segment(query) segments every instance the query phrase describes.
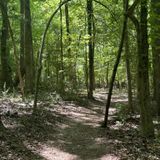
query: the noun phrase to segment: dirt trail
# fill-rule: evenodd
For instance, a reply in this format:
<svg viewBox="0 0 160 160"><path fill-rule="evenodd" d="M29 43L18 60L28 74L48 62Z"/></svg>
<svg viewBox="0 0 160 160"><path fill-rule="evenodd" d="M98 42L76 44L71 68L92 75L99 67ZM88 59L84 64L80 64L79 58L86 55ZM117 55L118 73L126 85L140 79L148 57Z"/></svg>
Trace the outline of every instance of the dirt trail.
<svg viewBox="0 0 160 160"><path fill-rule="evenodd" d="M110 110L110 121L109 125L110 129L108 130L100 127L103 120L103 116L106 96L106 93L95 93L96 100L88 103L84 106L74 102L61 102L53 104L47 103L43 103L39 105L39 112L36 116L32 117L29 113L22 116L18 118L13 118L9 121L11 124L7 126L12 126L12 122L15 127L9 127L9 136L10 140L5 139L0 136L1 143L0 150L0 155L2 160L74 160L114 160L127 159L131 160L138 159L142 160L150 157L149 159L159 159L158 145L156 146L152 154L152 143L145 144L138 134L137 124L129 122L127 123L122 122L113 118L117 111L113 106ZM112 100L118 102L123 100L125 104L126 96L119 98L115 96Z"/></svg>

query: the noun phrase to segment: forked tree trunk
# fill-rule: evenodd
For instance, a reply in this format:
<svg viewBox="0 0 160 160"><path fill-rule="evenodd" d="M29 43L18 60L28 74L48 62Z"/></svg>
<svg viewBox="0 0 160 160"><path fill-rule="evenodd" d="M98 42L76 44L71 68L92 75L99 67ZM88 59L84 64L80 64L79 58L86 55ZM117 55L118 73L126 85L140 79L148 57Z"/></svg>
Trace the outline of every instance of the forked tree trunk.
<svg viewBox="0 0 160 160"><path fill-rule="evenodd" d="M148 66L148 39L147 20L147 14L148 16L147 7L147 0L143 0L141 1L140 16L140 23L138 20L134 15L129 15L130 20L131 19L135 26L137 34L137 47L138 53L137 57L138 57L137 76L137 91L138 91L137 95L138 101L138 105L140 109L141 121L141 128L143 136L147 138L154 137L154 131L152 117L150 105L149 83Z"/></svg>
<svg viewBox="0 0 160 160"><path fill-rule="evenodd" d="M6 23L7 21L8 28L12 42L13 46L15 61L18 74L18 75L20 82L20 87L22 95L22 98L24 98L24 91L23 87L24 89L23 81L20 70L19 59L17 54L17 50L15 41L14 36L10 23L9 18L7 12L7 10L5 10L5 2L7 1L0 0L0 6L3 13L5 17Z"/></svg>

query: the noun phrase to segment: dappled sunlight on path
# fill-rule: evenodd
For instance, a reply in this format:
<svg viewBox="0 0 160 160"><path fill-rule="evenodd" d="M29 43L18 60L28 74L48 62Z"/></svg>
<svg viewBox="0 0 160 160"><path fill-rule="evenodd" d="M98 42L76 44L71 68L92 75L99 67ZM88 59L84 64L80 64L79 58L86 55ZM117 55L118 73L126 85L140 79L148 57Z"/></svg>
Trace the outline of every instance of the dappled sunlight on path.
<svg viewBox="0 0 160 160"><path fill-rule="evenodd" d="M118 116L117 102L113 102L109 111L109 128L107 129L101 127L101 122L103 121L105 108L105 93L96 93L94 101L88 101L86 105L81 105L80 103L68 101L61 101L57 103L49 103L43 102L39 103L36 115L31 115L31 108L24 114L20 114L20 117L14 118L4 118L4 121L9 130L12 130L11 135L7 135L12 140L2 140L3 148L0 145L0 150L7 154L3 157L7 157L7 160L81 160L117 160L126 159L133 160L138 158L143 160L148 157L153 160L160 157L159 152L158 143L156 148L155 146L154 154L147 149L142 138L139 135L138 129L139 121L138 119L130 119L126 122ZM124 106L126 103L126 98L123 94L122 96L112 96L115 100L119 102L121 101ZM152 143L147 146L152 148ZM5 156L11 152L10 156ZM10 145L14 147L9 148Z"/></svg>

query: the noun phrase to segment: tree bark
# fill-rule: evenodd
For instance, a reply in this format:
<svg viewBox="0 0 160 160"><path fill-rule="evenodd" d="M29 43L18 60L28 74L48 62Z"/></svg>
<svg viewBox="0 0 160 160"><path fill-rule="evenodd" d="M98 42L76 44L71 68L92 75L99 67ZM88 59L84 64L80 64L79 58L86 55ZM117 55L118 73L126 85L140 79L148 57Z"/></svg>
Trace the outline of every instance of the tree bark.
<svg viewBox="0 0 160 160"><path fill-rule="evenodd" d="M126 28L127 26L128 17L125 13L124 18L123 27L122 32L121 39L118 52L116 61L114 67L112 74L112 76L110 82L108 97L106 105L106 107L104 121L103 127L107 127L108 123L108 119L109 109L111 101L112 92L113 90L113 86L115 79L117 71L118 65L119 65L121 56L124 43L125 37ZM128 1L126 1L125 10L126 13L128 9Z"/></svg>
<svg viewBox="0 0 160 160"><path fill-rule="evenodd" d="M34 114L37 108L38 91L40 77L41 75L42 66L43 52L45 44L45 43L47 32L52 21L57 12L59 11L62 6L72 0L66 0L62 2L52 14L49 19L46 25L46 27L43 34L41 44L40 50L38 54L38 64L36 72L36 80L35 87L34 102L34 110L33 112Z"/></svg>
<svg viewBox="0 0 160 160"><path fill-rule="evenodd" d="M93 35L93 1L91 0L87 0L87 10L88 26L88 34L90 37L89 36L88 49L89 65L89 83L88 98L91 99L95 99L93 98L94 82L94 50Z"/></svg>
<svg viewBox="0 0 160 160"><path fill-rule="evenodd" d="M25 60L25 89L27 93L30 92L28 93L33 93L35 74L33 73L35 73L34 64L33 52L32 35L32 30L31 19L30 4L30 0L25 0L24 6L25 10L24 14L25 16L24 34L24 44Z"/></svg>
<svg viewBox="0 0 160 160"><path fill-rule="evenodd" d="M9 28L7 19L6 15L7 11L7 3L5 0L4 2L0 1L1 10L2 14L2 24L1 41L1 59L2 71L1 76L2 80L2 84L1 84L2 89L11 89L12 91L12 84L13 86L12 79L12 73L11 68L9 62L9 51L8 47L9 49L8 42L9 32Z"/></svg>
<svg viewBox="0 0 160 160"><path fill-rule="evenodd" d="M150 104L149 82L148 65L148 47L149 47L148 43L148 39L147 20L148 13L147 4L147 0L141 0L140 17L140 31L139 36L140 34L140 40L138 56L138 97L138 101L141 113L141 125L143 136L148 137L153 137L154 135L154 131L152 119Z"/></svg>
<svg viewBox="0 0 160 160"><path fill-rule="evenodd" d="M24 37L25 39L24 34L24 21L25 23L24 18L25 17L24 13L25 15L24 10L25 12L24 4L24 0L20 0L20 13L21 17L20 22L20 67L22 78L25 73L25 61L24 57L25 59L24 50Z"/></svg>
<svg viewBox="0 0 160 160"><path fill-rule="evenodd" d="M157 111L159 118L160 116L160 46L160 35L159 31L160 23L160 19L158 18L157 18L160 14L160 9L159 4L160 4L159 0L151 0L151 32L151 41L152 47L153 65L153 97L156 102Z"/></svg>
<svg viewBox="0 0 160 160"><path fill-rule="evenodd" d="M61 69L60 75L60 79L59 90L61 94L64 94L64 68L63 55L64 57L63 50L63 28L62 15L63 17L62 12L62 8L60 8L60 71ZM61 4L61 1L60 2Z"/></svg>
<svg viewBox="0 0 160 160"><path fill-rule="evenodd" d="M125 40L125 53L126 69L127 74L128 90L128 106L129 112L133 113L134 112L133 108L132 93L132 89L131 78L130 63L130 59L129 61L130 57L129 59L130 55L129 42L129 37L128 32L129 34L128 30L128 26L126 27ZM125 10L125 5L127 0L124 0L124 8Z"/></svg>

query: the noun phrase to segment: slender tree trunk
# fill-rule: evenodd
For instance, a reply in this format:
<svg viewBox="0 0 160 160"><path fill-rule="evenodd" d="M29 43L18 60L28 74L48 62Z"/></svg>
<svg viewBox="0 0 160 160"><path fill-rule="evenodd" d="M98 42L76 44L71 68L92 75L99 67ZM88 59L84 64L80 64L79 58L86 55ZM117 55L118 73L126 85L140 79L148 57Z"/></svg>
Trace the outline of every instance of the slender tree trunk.
<svg viewBox="0 0 160 160"><path fill-rule="evenodd" d="M2 23L1 40L1 58L2 72L1 76L2 80L2 88L3 90L5 85L5 89L9 89L8 88L12 89L12 84L13 86L12 79L11 68L9 62L9 58L8 39L9 35L8 24L7 18L9 17L6 17L7 9L7 1L2 2L0 1L1 10L2 14Z"/></svg>
<svg viewBox="0 0 160 160"><path fill-rule="evenodd" d="M77 84L76 79L76 62L75 57L72 53L71 48L71 40L72 42L71 36L70 27L69 12L69 7L67 2L65 5L65 12L66 24L67 40L67 45L68 49L67 50L69 61L70 62L68 68L68 75L69 81L73 89L76 89Z"/></svg>
<svg viewBox="0 0 160 160"><path fill-rule="evenodd" d="M25 11L24 4L24 0L20 0L20 12L21 16L20 23L20 67L22 78L25 73L25 62L24 57L25 59L24 50L24 37L25 39L24 34L24 21L25 23L24 19L24 15L25 17L24 12Z"/></svg>
<svg viewBox="0 0 160 160"><path fill-rule="evenodd" d="M34 65L33 51L32 36L32 30L31 19L30 4L30 0L25 0L25 4L24 2L25 8L25 18L24 35L24 46L25 50L24 48L25 56L25 86L26 92L31 92L32 94L33 90L35 76L33 75L35 75L34 72L35 74Z"/></svg>
<svg viewBox="0 0 160 160"><path fill-rule="evenodd" d="M61 69L60 74L60 80L59 89L61 94L64 94L64 68L63 55L64 57L63 50L63 28L62 15L63 17L62 12L62 8L60 8L60 71ZM61 4L61 1L60 2Z"/></svg>
<svg viewBox="0 0 160 160"><path fill-rule="evenodd" d="M25 39L24 34L24 21L25 23L24 18L24 10L25 12L24 8L25 10L24 5L24 0L20 0L20 16L21 14L20 23L20 66L19 66L20 68L22 79L25 74L25 61L24 57L25 59L24 50L24 37ZM17 71L14 82L14 87L17 87L20 82L18 73Z"/></svg>
<svg viewBox="0 0 160 160"><path fill-rule="evenodd" d="M88 97L89 99L93 99L94 82L94 52L93 47L94 49L93 44L93 1L91 0L87 0L87 9L88 25L88 34L90 37L88 44L88 52L89 56L88 54L89 60L89 84Z"/></svg>
<svg viewBox="0 0 160 160"><path fill-rule="evenodd" d="M130 55L129 42L128 27L127 25L126 29L125 38L125 51L126 69L127 75L128 89L128 108L131 113L135 112L134 111L133 108L132 93L132 89L131 78L130 63L130 59L129 61L130 57L129 59ZM125 9L125 5L127 0L124 0L124 11Z"/></svg>
<svg viewBox="0 0 160 160"><path fill-rule="evenodd" d="M5 128L2 122L1 115L0 116L0 133L3 132L3 131Z"/></svg>
<svg viewBox="0 0 160 160"><path fill-rule="evenodd" d="M96 25L95 25L94 13L92 13L92 27L94 28L92 30L93 30L92 32L94 32L92 33L93 34L93 39L92 39L92 47L94 48L92 49L93 50L93 90L95 90L96 89L95 83L96 84L96 80L95 80L95 72L94 72L95 39L96 39ZM92 0L93 1L93 0ZM92 3L93 3L93 2Z"/></svg>
<svg viewBox="0 0 160 160"><path fill-rule="evenodd" d="M158 116L160 117L160 35L159 31L160 23L160 19L158 18L157 18L160 14L160 9L159 4L160 4L159 0L151 0L151 31L152 45L153 63L153 95L154 99L156 102Z"/></svg>
<svg viewBox="0 0 160 160"><path fill-rule="evenodd" d="M113 85L115 80L116 75L118 66L119 65L121 56L124 43L126 30L127 25L128 17L127 15L124 15L124 19L122 32L121 39L118 52L116 61L113 69L112 76L110 81L109 90L108 97L107 101L106 106L105 114L103 127L107 127L108 123L108 119L109 109L111 101L112 93L113 89ZM128 8L128 1L126 1L125 11L127 12Z"/></svg>
<svg viewBox="0 0 160 160"><path fill-rule="evenodd" d="M106 75L106 86L108 89L109 85L109 62L107 62L107 66Z"/></svg>
<svg viewBox="0 0 160 160"><path fill-rule="evenodd" d="M128 89L128 107L130 112L133 113L134 112L133 105L132 96L132 92L131 77L130 64L129 55L130 57L129 45L128 40L129 42L128 35L128 28L126 28L125 44L125 54L126 58L125 56L126 60L126 69L127 75Z"/></svg>
<svg viewBox="0 0 160 160"><path fill-rule="evenodd" d="M66 0L62 2L51 15L46 25L46 27L43 34L42 39L41 45L38 55L38 66L36 72L36 78L35 89L34 98L34 102L33 106L34 106L33 114L36 113L37 107L38 94L39 88L39 82L41 74L42 68L43 52L45 44L45 43L47 32L52 21L57 12L59 11L62 6L72 0Z"/></svg>

